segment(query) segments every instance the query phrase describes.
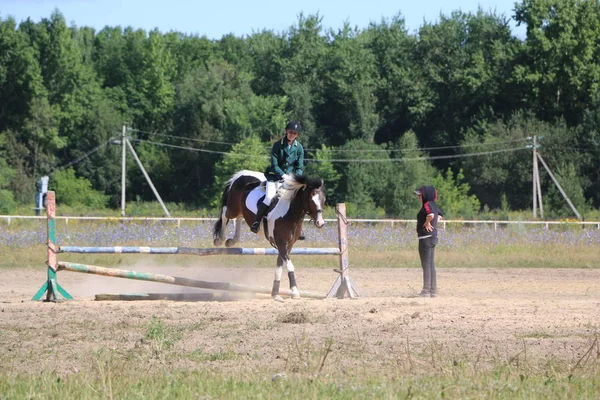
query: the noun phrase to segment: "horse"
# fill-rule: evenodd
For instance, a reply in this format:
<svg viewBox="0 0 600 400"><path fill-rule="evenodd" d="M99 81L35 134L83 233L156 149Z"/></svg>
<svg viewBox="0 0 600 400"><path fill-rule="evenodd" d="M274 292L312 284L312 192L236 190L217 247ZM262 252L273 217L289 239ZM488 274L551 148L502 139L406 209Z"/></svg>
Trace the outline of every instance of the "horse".
<svg viewBox="0 0 600 400"><path fill-rule="evenodd" d="M259 232L264 231L264 236L278 252L277 262L271 295L275 301L284 301L279 294L280 284L283 266L287 268L292 299L299 299L300 295L297 287L293 263L290 259L290 253L302 230L302 226L305 215L309 215L317 228L322 228L325 224L323 217L323 212L325 201L324 183L322 179L290 174L283 177L283 182L270 206L264 219ZM225 247L233 247L240 239L242 220L249 226L254 222L258 201L262 201L266 179L263 173L243 170L234 174L228 181L223 192L221 202L221 214L214 226L213 233L214 245L218 247L223 244L225 237L225 228L230 220L235 220L235 235L225 241Z"/></svg>

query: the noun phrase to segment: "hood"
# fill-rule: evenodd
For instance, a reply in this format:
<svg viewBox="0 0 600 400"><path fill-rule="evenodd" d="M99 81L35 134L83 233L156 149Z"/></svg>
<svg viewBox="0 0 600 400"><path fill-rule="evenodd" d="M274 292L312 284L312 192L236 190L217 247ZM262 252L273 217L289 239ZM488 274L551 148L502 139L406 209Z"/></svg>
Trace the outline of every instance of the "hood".
<svg viewBox="0 0 600 400"><path fill-rule="evenodd" d="M414 192L414 193L418 195L421 194L422 196L422 203L424 204L429 201L436 201L437 199L437 190L432 186L424 186L419 188Z"/></svg>

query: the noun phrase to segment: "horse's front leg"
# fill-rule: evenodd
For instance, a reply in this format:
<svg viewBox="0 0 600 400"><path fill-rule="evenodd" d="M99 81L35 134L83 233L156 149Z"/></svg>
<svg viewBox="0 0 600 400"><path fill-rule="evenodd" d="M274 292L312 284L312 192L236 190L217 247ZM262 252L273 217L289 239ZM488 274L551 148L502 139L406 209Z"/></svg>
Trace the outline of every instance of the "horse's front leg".
<svg viewBox="0 0 600 400"><path fill-rule="evenodd" d="M280 253L277 258L277 265L275 269L274 279L273 284L272 291L271 295L274 300L279 302L283 302L283 298L279 295L280 289L280 284L282 272L284 261Z"/></svg>
<svg viewBox="0 0 600 400"><path fill-rule="evenodd" d="M240 242L241 234L241 229L242 225L244 222L243 216L240 216L235 219L234 224L234 237L226 240L225 245L228 249L234 246L238 243Z"/></svg>
<svg viewBox="0 0 600 400"><path fill-rule="evenodd" d="M279 291L283 265L285 265L288 272L289 284L290 284L291 298L294 299L300 299L300 294L296 282L294 265L293 264L289 257L287 250L285 251L279 250L277 265L275 272L275 277L273 285L272 296L276 301L282 301Z"/></svg>
<svg viewBox="0 0 600 400"><path fill-rule="evenodd" d="M289 256L287 256L286 263L288 273L289 283L290 283L291 297L293 299L300 299L300 295L296 282L294 266Z"/></svg>

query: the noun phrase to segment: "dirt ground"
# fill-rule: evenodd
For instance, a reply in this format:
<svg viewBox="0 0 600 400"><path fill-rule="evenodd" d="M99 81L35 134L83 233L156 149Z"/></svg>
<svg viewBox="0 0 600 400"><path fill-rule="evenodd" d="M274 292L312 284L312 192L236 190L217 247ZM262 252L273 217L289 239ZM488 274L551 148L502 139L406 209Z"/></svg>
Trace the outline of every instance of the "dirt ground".
<svg viewBox="0 0 600 400"><path fill-rule="evenodd" d="M307 371L321 369L325 372L401 371L413 368L467 362L471 365L526 364L533 368L557 361L566 363L571 368L589 368L590 348L599 349L597 341L600 330L600 269L438 269L439 298L415 298L421 278L421 269L353 268L349 274L365 296L358 299L290 300L278 303L264 297L235 301L189 302L167 301L94 301L94 295L100 293L193 292L197 290L152 283L59 271L59 281L76 299L58 304L30 301L47 275L43 269L17 268L4 270L0 290L0 369L25 373L54 371L69 373L90 368L94 354L107 349L121 356L157 351L174 355L168 358L174 367L196 368L202 363L218 369L242 371L268 370ZM271 286L273 270L269 268L202 268L153 266L145 271L199 279ZM330 269L312 267L296 269L300 289L327 293L338 275ZM167 328L165 336L172 344L161 347L156 338L150 341L148 334L153 318ZM285 273L281 287L288 287ZM128 269L145 270L134 266Z"/></svg>

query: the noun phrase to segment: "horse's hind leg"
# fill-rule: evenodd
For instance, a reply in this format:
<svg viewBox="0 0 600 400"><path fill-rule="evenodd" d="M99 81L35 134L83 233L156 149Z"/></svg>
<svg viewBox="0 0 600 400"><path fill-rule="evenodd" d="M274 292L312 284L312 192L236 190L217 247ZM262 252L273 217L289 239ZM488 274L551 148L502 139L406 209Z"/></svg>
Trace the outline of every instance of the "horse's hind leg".
<svg viewBox="0 0 600 400"><path fill-rule="evenodd" d="M244 220L242 216L238 216L234 221L235 229L234 237L229 239L225 242L225 247L230 248L240 242L241 232L241 228L244 223Z"/></svg>
<svg viewBox="0 0 600 400"><path fill-rule="evenodd" d="M229 219L225 215L226 209L225 206L222 210L222 214L215 224L213 233L213 237L214 241L213 242L214 246L218 247L222 245L225 239L226 227L229 221Z"/></svg>

